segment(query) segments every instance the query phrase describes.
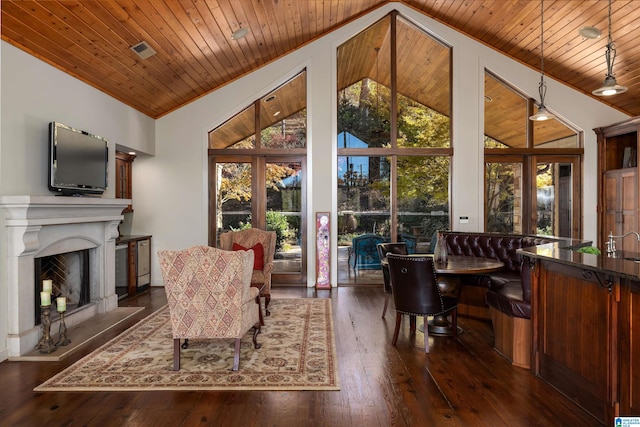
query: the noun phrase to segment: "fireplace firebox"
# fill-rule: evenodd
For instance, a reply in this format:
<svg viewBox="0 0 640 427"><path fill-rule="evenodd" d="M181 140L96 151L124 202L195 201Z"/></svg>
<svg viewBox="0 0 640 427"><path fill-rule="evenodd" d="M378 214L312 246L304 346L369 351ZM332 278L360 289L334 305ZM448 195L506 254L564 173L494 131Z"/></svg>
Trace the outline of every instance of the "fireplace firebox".
<svg viewBox="0 0 640 427"><path fill-rule="evenodd" d="M65 296L67 305L67 314L73 313L75 309L79 308L91 302L91 285L90 264L91 248L82 250L41 257L34 259L35 271L35 324L39 325L41 321L41 313L39 296L42 289L43 280L52 280L53 286L51 300L55 301L56 297ZM52 310L51 320L55 320L59 316L57 310Z"/></svg>

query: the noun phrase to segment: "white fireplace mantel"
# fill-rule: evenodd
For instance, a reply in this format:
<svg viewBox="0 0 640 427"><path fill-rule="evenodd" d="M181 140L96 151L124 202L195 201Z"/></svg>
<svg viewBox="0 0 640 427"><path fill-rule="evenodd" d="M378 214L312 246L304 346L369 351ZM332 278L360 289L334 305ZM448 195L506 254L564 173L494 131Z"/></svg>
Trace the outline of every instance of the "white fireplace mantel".
<svg viewBox="0 0 640 427"><path fill-rule="evenodd" d="M109 199L93 197L38 196L0 196L0 208L4 209L5 226L43 225L91 222L106 220L121 219L122 210L131 203L131 199Z"/></svg>
<svg viewBox="0 0 640 427"><path fill-rule="evenodd" d="M93 315L109 311L117 307L118 300L115 290L115 241L118 236L118 226L123 218L122 210L131 203L131 199L110 199L93 197L37 196L0 196L1 229L4 237L0 242L0 271L4 272L0 277L0 289L7 290L7 349L9 358L16 357L33 350L39 339L40 329L35 322L35 304L36 296L34 271L36 258L91 248L93 254L90 268L92 295L90 307L76 314L70 313L65 319L68 326L81 322Z"/></svg>

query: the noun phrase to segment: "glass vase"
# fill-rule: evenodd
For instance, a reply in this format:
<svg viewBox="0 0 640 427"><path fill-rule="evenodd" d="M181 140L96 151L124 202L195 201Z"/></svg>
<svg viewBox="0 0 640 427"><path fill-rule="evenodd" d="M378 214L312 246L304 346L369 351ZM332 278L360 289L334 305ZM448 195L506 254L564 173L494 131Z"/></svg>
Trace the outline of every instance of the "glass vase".
<svg viewBox="0 0 640 427"><path fill-rule="evenodd" d="M448 261L448 247L447 243L446 238L442 233L438 233L436 244L434 250L434 262L438 264L446 264Z"/></svg>

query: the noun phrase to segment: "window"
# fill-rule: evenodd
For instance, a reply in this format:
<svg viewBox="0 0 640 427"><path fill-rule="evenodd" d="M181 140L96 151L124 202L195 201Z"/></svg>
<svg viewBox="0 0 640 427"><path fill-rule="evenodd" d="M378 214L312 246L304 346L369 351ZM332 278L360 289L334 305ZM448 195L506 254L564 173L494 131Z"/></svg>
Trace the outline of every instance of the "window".
<svg viewBox="0 0 640 427"><path fill-rule="evenodd" d="M581 200L579 188L580 166L583 152L579 133L557 118L541 122L529 120L533 106L533 100L526 98L487 70L485 76L485 108L484 112L485 142L485 231L548 235L577 238L581 237Z"/></svg>
<svg viewBox="0 0 640 427"><path fill-rule="evenodd" d="M339 255L347 252L355 236L371 233L377 234L390 241L412 240L423 251L427 250L434 230L449 228L449 204L451 141L451 49L394 12L338 47L338 132L337 137L338 159L338 226L339 262L346 262L348 257Z"/></svg>
<svg viewBox="0 0 640 427"><path fill-rule="evenodd" d="M209 133L209 178L211 191L210 196L209 244L217 246L219 233L251 227L275 231L277 236L276 251L272 281L276 283L302 283L306 282L305 213L305 185L307 126L306 113L306 72L303 71L288 82L264 96Z"/></svg>

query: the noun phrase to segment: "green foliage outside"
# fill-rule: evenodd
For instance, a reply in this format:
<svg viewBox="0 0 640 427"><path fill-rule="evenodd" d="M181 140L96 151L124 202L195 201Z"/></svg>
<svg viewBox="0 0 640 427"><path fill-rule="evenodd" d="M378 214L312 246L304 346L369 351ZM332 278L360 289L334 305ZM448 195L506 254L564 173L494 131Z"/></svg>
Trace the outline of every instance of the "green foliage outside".
<svg viewBox="0 0 640 427"><path fill-rule="evenodd" d="M272 211L267 211L266 216L267 230L276 232L276 253L289 249L289 241L297 236L297 229L291 227L287 217L280 212ZM250 215L247 222L240 222L238 227L236 228L231 227L232 230L236 231L248 229L252 228Z"/></svg>
<svg viewBox="0 0 640 427"><path fill-rule="evenodd" d="M398 211L412 214L399 216L399 233L412 233L412 227L420 227L423 234L430 233L437 229L448 229L450 160L449 156L424 154L416 155L396 156L398 174L396 178ZM370 79L363 79L340 92L338 107L338 133L350 134L364 142L370 148L390 148L390 89ZM347 186L348 176L339 177L338 202L339 211L364 212L357 216L358 228L355 233L372 232L384 235L390 235L389 219L375 215L369 215L365 212L386 212L390 211L390 157L360 157L343 157L347 162L367 161L369 172L365 185L357 188ZM450 120L447 116L403 96L398 96L397 146L409 149L416 148L448 148L450 144ZM430 211L444 211L445 216L429 216ZM359 148L346 146L346 140L338 142L338 148ZM339 243L343 240L351 242L346 235ZM339 234L344 234L345 230L339 230Z"/></svg>
<svg viewBox="0 0 640 427"><path fill-rule="evenodd" d="M276 253L288 249L288 240L296 237L296 230L291 228L286 216L279 212L269 211L266 214L267 229L271 231L275 231L277 236L276 243Z"/></svg>

